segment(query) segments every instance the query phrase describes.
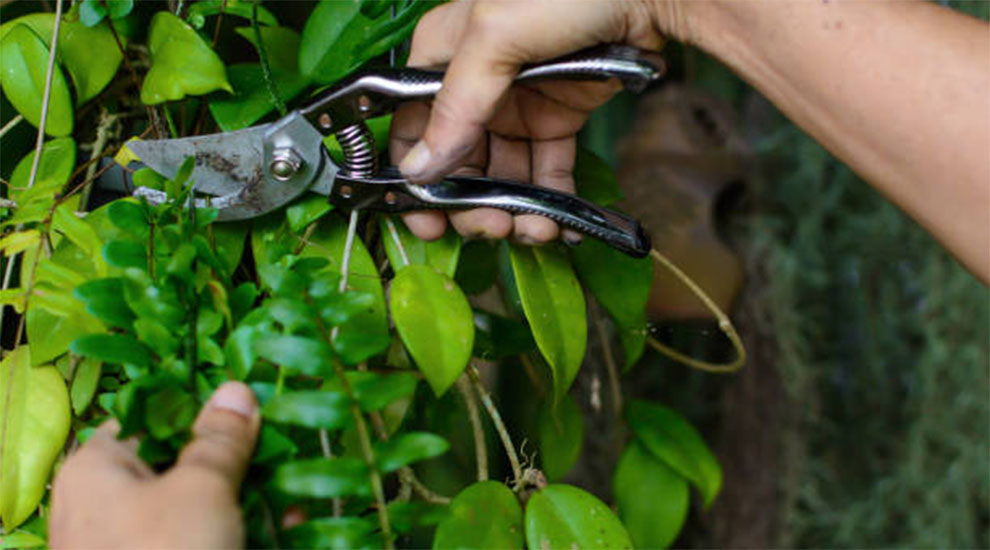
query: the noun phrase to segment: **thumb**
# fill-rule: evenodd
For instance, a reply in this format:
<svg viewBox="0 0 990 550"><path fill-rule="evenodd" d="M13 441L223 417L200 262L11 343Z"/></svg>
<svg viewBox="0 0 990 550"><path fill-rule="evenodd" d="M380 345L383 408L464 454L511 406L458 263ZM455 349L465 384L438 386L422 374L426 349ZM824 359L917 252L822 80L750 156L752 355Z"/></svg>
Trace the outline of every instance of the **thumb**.
<svg viewBox="0 0 990 550"><path fill-rule="evenodd" d="M456 53L446 71L442 88L433 103L428 124L421 140L412 148L399 165L401 172L415 183L428 183L438 180L460 166L474 148L482 136L486 125L494 115L500 101L510 86L523 61L505 45L504 35L499 37L498 24L479 25L476 18L469 25Z"/></svg>
<svg viewBox="0 0 990 550"><path fill-rule="evenodd" d="M193 426L193 440L182 450L173 472L180 472L187 469L204 469L216 474L228 484L232 492L237 492L253 453L260 426L260 415L255 395L248 386L240 382L226 382L217 389L203 408Z"/></svg>

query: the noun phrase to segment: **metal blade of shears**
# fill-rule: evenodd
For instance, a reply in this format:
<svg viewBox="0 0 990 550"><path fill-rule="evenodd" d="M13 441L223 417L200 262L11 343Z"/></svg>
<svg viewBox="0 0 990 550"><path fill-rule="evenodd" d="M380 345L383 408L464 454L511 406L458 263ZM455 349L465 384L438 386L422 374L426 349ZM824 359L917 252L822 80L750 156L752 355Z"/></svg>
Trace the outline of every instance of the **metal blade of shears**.
<svg viewBox="0 0 990 550"><path fill-rule="evenodd" d="M282 207L307 189L326 195L337 171L322 145L322 136L303 118L295 112L275 122L233 132L174 139L129 142L128 147L146 166L167 177L174 177L185 160L190 156L195 159L191 178L196 192L217 197L209 203L220 209L218 220L235 220L255 217ZM136 193L154 201L163 199L159 191L137 189Z"/></svg>

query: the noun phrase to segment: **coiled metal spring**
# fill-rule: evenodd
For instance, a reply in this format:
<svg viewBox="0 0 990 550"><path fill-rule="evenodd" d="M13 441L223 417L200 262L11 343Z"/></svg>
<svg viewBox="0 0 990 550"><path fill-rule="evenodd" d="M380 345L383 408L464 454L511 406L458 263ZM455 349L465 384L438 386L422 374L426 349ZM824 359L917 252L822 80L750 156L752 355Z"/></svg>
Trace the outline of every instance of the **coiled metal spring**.
<svg viewBox="0 0 990 550"><path fill-rule="evenodd" d="M343 170L345 174L354 177L372 177L378 170L378 160L377 149L374 136L370 129L362 121L344 128L335 134L343 153Z"/></svg>

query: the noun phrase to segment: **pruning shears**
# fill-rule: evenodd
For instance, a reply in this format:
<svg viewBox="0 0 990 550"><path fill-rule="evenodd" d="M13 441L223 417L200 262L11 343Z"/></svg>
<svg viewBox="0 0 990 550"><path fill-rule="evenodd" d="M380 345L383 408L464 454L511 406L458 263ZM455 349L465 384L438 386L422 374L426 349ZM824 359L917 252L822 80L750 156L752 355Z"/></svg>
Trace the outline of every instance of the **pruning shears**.
<svg viewBox="0 0 990 550"><path fill-rule="evenodd" d="M407 68L383 68L359 72L331 86L307 105L275 121L237 131L176 139L133 141L126 146L147 166L167 177L174 177L187 157L194 157L192 179L197 196L197 206L218 208L218 220L238 220L260 216L284 206L306 191L322 194L336 207L396 213L415 210L491 207L517 214L543 215L566 227L600 239L615 248L636 257L647 255L651 242L639 223L628 216L598 206L579 197L531 185L489 178L451 175L432 185L411 184L393 167L381 167L373 137L364 120L391 113L401 102L429 100L442 88L444 71ZM662 65L655 55L625 46L603 46L523 68L516 79L517 84L551 79L594 80L619 79L628 90L640 91L662 74ZM323 146L323 137L334 135L342 147L344 161L336 163ZM166 200L164 192L139 186L132 193L155 204Z"/></svg>

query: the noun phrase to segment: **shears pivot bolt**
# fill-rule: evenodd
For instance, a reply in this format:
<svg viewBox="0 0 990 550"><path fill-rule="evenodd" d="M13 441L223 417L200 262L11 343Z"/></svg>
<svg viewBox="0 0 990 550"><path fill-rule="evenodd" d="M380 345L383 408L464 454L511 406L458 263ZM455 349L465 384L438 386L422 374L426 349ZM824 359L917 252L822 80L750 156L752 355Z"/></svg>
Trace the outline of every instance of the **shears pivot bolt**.
<svg viewBox="0 0 990 550"><path fill-rule="evenodd" d="M270 171L273 177L279 181L286 181L299 171L302 165L302 160L298 154L291 148L279 148L274 151L272 155L272 160L269 166Z"/></svg>

